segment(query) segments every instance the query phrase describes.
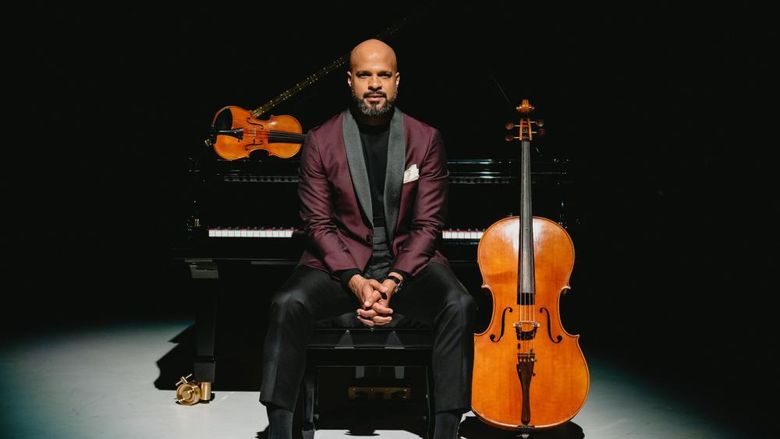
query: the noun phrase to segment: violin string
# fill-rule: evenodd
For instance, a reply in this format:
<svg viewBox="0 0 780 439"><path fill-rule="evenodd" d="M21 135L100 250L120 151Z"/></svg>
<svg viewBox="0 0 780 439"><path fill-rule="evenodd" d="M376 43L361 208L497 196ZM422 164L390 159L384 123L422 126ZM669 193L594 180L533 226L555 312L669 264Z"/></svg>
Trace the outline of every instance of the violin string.
<svg viewBox="0 0 780 439"><path fill-rule="evenodd" d="M268 134L278 136L302 137L306 137L302 134L296 133L291 133L282 131L278 131L270 130L272 131L260 130L246 130L246 134L252 135L263 134Z"/></svg>
<svg viewBox="0 0 780 439"><path fill-rule="evenodd" d="M302 135L298 135L285 133L281 133L273 132L269 133L262 131L264 132L248 132L246 137L272 137L276 139L283 140L289 140L302 141L305 137Z"/></svg>
<svg viewBox="0 0 780 439"><path fill-rule="evenodd" d="M302 142L304 140L301 138L296 137L276 136L269 136L269 138L272 138L278 140L285 140Z"/></svg>
<svg viewBox="0 0 780 439"><path fill-rule="evenodd" d="M298 133L289 131L277 130L268 130L260 128L246 128L245 131L248 132L264 132L277 133L294 135L298 135L302 136L305 134L301 133Z"/></svg>
<svg viewBox="0 0 780 439"><path fill-rule="evenodd" d="M251 133L254 134L264 134L278 136L282 136L298 138L302 138L305 136L298 134L279 132L271 132L259 131L261 132Z"/></svg>

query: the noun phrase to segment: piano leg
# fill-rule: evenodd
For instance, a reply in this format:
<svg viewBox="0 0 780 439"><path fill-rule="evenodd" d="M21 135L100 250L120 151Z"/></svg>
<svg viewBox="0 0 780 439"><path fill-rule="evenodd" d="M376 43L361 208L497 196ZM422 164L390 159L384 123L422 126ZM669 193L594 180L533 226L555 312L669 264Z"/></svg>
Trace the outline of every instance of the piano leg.
<svg viewBox="0 0 780 439"><path fill-rule="evenodd" d="M196 345L196 353L194 363L194 380L200 384L201 390L201 401L210 401L212 385L215 378L215 368L216 364L215 355L216 317L219 283L219 275L217 265L212 260L194 259L187 261L190 269L192 286L195 293L197 307L195 321Z"/></svg>

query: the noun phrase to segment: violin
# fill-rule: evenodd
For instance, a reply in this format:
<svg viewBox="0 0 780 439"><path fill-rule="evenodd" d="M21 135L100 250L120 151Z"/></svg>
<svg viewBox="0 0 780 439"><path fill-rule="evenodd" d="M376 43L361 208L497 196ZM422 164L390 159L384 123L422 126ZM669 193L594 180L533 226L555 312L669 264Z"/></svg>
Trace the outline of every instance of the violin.
<svg viewBox="0 0 780 439"><path fill-rule="evenodd" d="M213 148L220 157L227 160L235 160L249 157L252 152L263 149L270 155L286 159L298 154L304 139L301 125L295 117L289 115L271 116L267 119L260 119L260 116L315 83L328 74L347 63L350 53L346 53L302 80L256 109L251 111L235 106L226 106L219 110L213 119L209 136L205 141L206 145ZM408 16L390 26L375 38L383 39L396 32L408 21Z"/></svg>
<svg viewBox="0 0 780 439"><path fill-rule="evenodd" d="M226 106L219 110L213 118L210 136L206 143L214 148L215 152L221 157L227 160L235 160L249 157L252 152L259 150L264 150L271 156L275 156L286 159L298 154L304 139L301 123L294 117L289 115L271 115L266 119L260 119L257 111L251 111L235 106Z"/></svg>
<svg viewBox="0 0 780 439"><path fill-rule="evenodd" d="M574 247L571 238L564 228L552 220L532 216L531 193L531 140L542 131L543 121L530 119L530 114L534 108L526 99L516 109L522 115L518 124L508 123L507 128L518 128L518 136L510 135L507 140L521 140L521 215L504 218L491 225L484 233L478 245L478 262L484 285L493 298L493 309L490 324L484 332L474 336L474 362L472 388L472 409L478 418L492 426L525 434L534 430L557 426L572 419L585 403L589 387L589 374L587 364L578 343L579 335L572 335L563 330L559 310L559 296L570 289L569 280L574 263Z"/></svg>

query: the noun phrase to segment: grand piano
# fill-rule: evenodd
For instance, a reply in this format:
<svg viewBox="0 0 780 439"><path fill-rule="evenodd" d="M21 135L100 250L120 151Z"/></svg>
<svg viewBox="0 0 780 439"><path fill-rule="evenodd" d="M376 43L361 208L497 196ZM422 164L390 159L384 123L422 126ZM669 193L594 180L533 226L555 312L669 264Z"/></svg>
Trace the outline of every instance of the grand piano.
<svg viewBox="0 0 780 439"><path fill-rule="evenodd" d="M189 208L183 223L181 237L174 247L174 257L187 267L197 307L195 328L196 354L194 365L194 380L203 386L201 400L210 399L210 386L215 380L215 339L217 298L223 290L224 273L263 267L278 267L275 272L285 273L292 270L301 254L305 239L298 211L297 182L298 158L282 159L267 157L236 160L223 160L207 148L188 159L189 189ZM449 160L450 188L448 221L441 237L442 250L462 280L468 277L476 279L469 289L480 289L476 255L479 240L485 230L496 220L519 213L519 182L520 162L516 159L469 158ZM573 182L569 172L569 160L564 157L555 157L533 163L534 214L555 220L565 227L572 219L567 196ZM268 297L274 291L263 291Z"/></svg>

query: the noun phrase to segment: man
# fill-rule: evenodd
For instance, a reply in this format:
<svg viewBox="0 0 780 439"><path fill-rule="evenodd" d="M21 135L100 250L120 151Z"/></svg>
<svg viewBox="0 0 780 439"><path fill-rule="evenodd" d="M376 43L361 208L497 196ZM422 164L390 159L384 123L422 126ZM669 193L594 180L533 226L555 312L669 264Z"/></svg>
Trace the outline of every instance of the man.
<svg viewBox="0 0 780 439"><path fill-rule="evenodd" d="M294 272L272 299L265 345L260 401L267 406L271 439L291 439L292 417L305 367L305 346L316 321L351 311L357 321L367 326L397 325L408 319L430 325L434 331L433 362L436 439L455 439L461 415L470 408L473 337L474 301L448 266L447 260L436 248L445 219L448 178L445 152L439 132L394 107L400 79L394 50L380 40L367 40L352 49L347 80L353 94L353 106L308 132L303 148L299 171L300 212L309 242Z"/></svg>

